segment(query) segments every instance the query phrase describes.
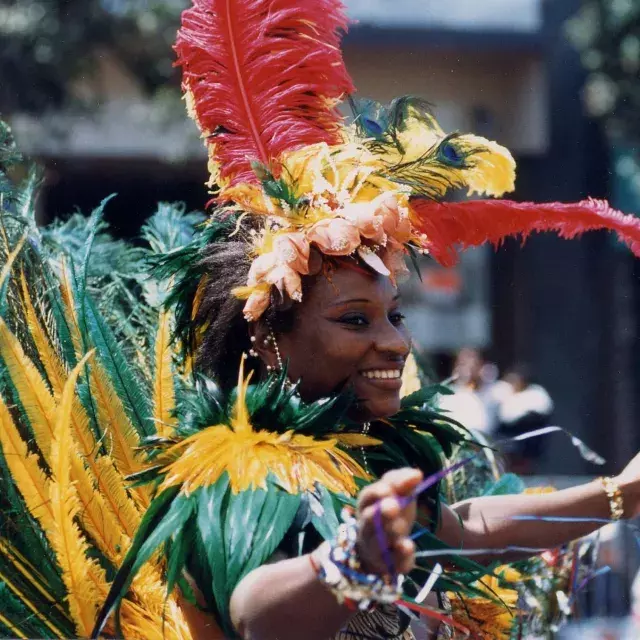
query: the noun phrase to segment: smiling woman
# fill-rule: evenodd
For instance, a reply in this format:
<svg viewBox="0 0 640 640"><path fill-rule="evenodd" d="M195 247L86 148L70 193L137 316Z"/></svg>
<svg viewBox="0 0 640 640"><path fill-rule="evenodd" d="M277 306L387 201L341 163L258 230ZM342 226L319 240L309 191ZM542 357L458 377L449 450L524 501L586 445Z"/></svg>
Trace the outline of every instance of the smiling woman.
<svg viewBox="0 0 640 640"><path fill-rule="evenodd" d="M0 272L0 344L0 481L0 632L8 637L120 637L149 640L225 637L267 640L408 639L411 625L429 619L431 631L500 640L523 634L534 615L520 613L517 590L539 582L495 564L559 546L594 530L601 522L640 515L640 457L619 475L548 495L491 495L446 505L440 483L452 473L469 468L481 449L466 430L436 409L442 386L421 387L402 397L412 344L400 308L396 281L408 272L404 260L425 252L445 266L455 263L457 249L534 231L555 230L565 238L599 227L613 230L640 254L640 222L599 202L534 204L497 200L443 201L453 188L498 198L515 186L515 163L506 148L476 135L443 132L422 100L405 96L386 106L350 98L354 119L347 125L335 105L354 90L339 53L340 33L347 25L339 0L197 0L184 16L176 47L186 100L208 146L214 193L209 221L164 208L143 229L147 252L105 239L98 212L84 227L82 260L34 224L31 192L14 194L0 175L4 264ZM128 289L113 268L103 269L97 286L89 267L92 244L129 258L144 274ZM0 161L16 156L0 128ZM562 570L570 601L579 574Z"/></svg>
<svg viewBox="0 0 640 640"><path fill-rule="evenodd" d="M289 364L289 373L292 380L300 380L299 390L302 398L310 401L349 389L356 395L354 409L363 420L393 415L399 410L399 391L402 384L401 375L411 344L408 331L404 324L397 290L388 277L347 264L342 267L338 266L328 277L317 276L305 297L305 303L296 309L291 330L278 336L278 343L282 356Z"/></svg>

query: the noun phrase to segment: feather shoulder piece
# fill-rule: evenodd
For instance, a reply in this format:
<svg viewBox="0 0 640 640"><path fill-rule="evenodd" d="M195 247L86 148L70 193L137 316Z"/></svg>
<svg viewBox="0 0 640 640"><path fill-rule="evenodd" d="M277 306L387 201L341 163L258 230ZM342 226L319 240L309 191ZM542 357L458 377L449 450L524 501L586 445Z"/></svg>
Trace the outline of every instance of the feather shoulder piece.
<svg viewBox="0 0 640 640"><path fill-rule="evenodd" d="M93 633L98 634L140 570L160 546L167 556L167 588L170 593L177 583L188 593L190 588L181 581L183 568L192 576L225 635L236 637L229 616L229 604L234 588L244 576L267 561L293 529L309 526L317 536L333 534L341 506L350 502L370 477L340 439L344 415L351 398L339 397L306 405L286 383L286 372L261 383L250 386L241 366L237 389L227 399L213 382L201 377L195 387L180 394L177 425L170 437L149 438L145 447L149 455L148 469L130 479L143 483L150 482L156 486L155 496L115 579Z"/></svg>
<svg viewBox="0 0 640 640"><path fill-rule="evenodd" d="M268 166L285 151L320 142L335 143L340 140L340 117L335 105L343 95L352 91L352 85L343 63L340 48L340 36L347 23L340 0L322 0L311 2L296 2L292 0L195 0L192 7L184 12L175 48L183 71L183 87L189 109L207 142L211 164L213 183L256 182L252 161Z"/></svg>

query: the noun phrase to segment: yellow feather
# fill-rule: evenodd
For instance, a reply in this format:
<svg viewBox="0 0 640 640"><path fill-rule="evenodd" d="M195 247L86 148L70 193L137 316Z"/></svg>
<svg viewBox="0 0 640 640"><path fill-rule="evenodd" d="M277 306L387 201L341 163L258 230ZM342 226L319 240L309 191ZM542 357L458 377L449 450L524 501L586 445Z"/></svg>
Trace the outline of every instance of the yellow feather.
<svg viewBox="0 0 640 640"><path fill-rule="evenodd" d="M75 437L96 480L98 492L103 496L111 512L120 524L120 530L129 536L133 536L140 520L140 516L125 489L123 476L139 470L139 465L134 458L134 450L138 443L134 430L120 402L98 364L94 363L90 368L90 381L92 393L97 404L98 422L107 434L114 459L95 460L96 444L94 436L89 427L89 419L78 398L74 399L71 418ZM67 311L67 319L77 355L81 353L81 339L68 271L63 264L60 281L61 295ZM144 489L135 490L135 495L144 508L149 504L148 494ZM113 461L117 462L122 474L118 473L113 466Z"/></svg>
<svg viewBox="0 0 640 640"><path fill-rule="evenodd" d="M197 314L200 307L206 291L206 287L209 281L209 276L205 274L201 279L197 287L194 297L192 305L191 316L191 320L194 320Z"/></svg>
<svg viewBox="0 0 640 640"><path fill-rule="evenodd" d="M2 287L5 281L9 276L14 262L21 250L27 238L28 233L25 233L20 239L17 244L12 251L10 251L6 258L3 266L0 270L0 288Z"/></svg>
<svg viewBox="0 0 640 640"><path fill-rule="evenodd" d="M417 391L421 388L421 384L419 376L418 366L413 353L410 353L405 363L402 376L402 384L400 392L400 396L403 398Z"/></svg>
<svg viewBox="0 0 640 640"><path fill-rule="evenodd" d="M141 518L139 511L137 510L134 502L127 493L122 475L115 468L112 460L107 455L96 459L97 476L99 479L99 491L104 497L108 499L109 508L117 518L122 528L129 537L133 537L139 525Z"/></svg>
<svg viewBox="0 0 640 640"><path fill-rule="evenodd" d="M140 464L136 457L136 449L139 445L138 437L121 401L99 363L94 363L91 367L90 380L97 411L98 421L106 436L111 456L119 470L125 477L140 470Z"/></svg>
<svg viewBox="0 0 640 640"><path fill-rule="evenodd" d="M66 310L66 319L76 354L78 358L83 351L81 335L78 322L72 290L69 280L69 274L63 258L60 276L60 291L62 300Z"/></svg>
<svg viewBox="0 0 640 640"><path fill-rule="evenodd" d="M61 393L67 376L64 366L59 356L54 349L48 337L39 320L28 290L27 282L23 272L20 272L20 280L23 305L25 316L29 330L50 383L56 395Z"/></svg>
<svg viewBox="0 0 640 640"><path fill-rule="evenodd" d="M70 420L73 396L78 375L91 353L89 353L75 367L65 384L56 416L55 429L51 450L51 463L52 479L50 489L51 506L54 517L54 527L50 536L50 541L56 555L67 591L67 599L70 612L79 633L86 636L90 636L97 611L101 602L101 594L91 578L98 569L97 563L87 557L88 545L74 521L80 510L80 504L71 479L72 438Z"/></svg>
<svg viewBox="0 0 640 640"><path fill-rule="evenodd" d="M0 622L6 626L16 638L27 638L27 636L25 635L7 619L4 615L0 614Z"/></svg>
<svg viewBox="0 0 640 640"><path fill-rule="evenodd" d="M6 584L10 591L26 606L33 612L35 616L57 635L60 638L64 637L61 631L56 628L48 619L46 615L37 608L15 584L13 584L9 578L0 572L0 581Z"/></svg>
<svg viewBox="0 0 640 640"><path fill-rule="evenodd" d="M76 395L73 400L71 415L74 438L79 445L80 451L91 473L85 478L83 486L96 485L95 495L100 497L102 504L110 511L103 516L108 524L107 531L114 527L113 536L116 532L125 533L129 536L133 535L139 522L139 515L132 500L126 493L124 478L113 468L113 463L107 458L103 461L97 459L97 444L94 436L89 426L89 418L80 400ZM72 477L79 482L84 479L74 472ZM83 476L87 476L86 471Z"/></svg>
<svg viewBox="0 0 640 640"><path fill-rule="evenodd" d="M356 477L368 479L367 473L346 453L336 447L337 440L316 440L310 436L290 433L281 434L265 431L236 431L225 425L216 425L200 431L170 448L167 455L178 457L166 467L167 474L160 490L180 484L183 492L188 495L200 487L214 484L225 471L229 475L232 492L236 493L250 489L266 488L267 477L273 473L282 487L290 493L297 493L312 489L318 481L334 492L352 495L357 493Z"/></svg>
<svg viewBox="0 0 640 640"><path fill-rule="evenodd" d="M10 471L11 475L31 514L41 525L45 531L50 531L53 525L51 508L49 502L49 482L38 463L38 458L36 454L28 452L27 445L22 439L4 402L0 395L0 442L2 446L3 456Z"/></svg>
<svg viewBox="0 0 640 640"><path fill-rule="evenodd" d="M169 436L175 428L176 418L172 414L175 408L175 394L172 367L172 357L170 324L171 316L167 310L161 310L155 344L155 376L153 388L154 392L154 420L158 434L162 436Z"/></svg>
<svg viewBox="0 0 640 640"><path fill-rule="evenodd" d="M110 381L98 362L91 365L90 382L96 405L98 421L106 436L110 456L122 476L128 476L140 470L142 466L136 456L136 449L139 445L138 437L132 424L128 417L120 399L114 390ZM148 507L150 501L148 490L141 487L131 491L143 508Z"/></svg>
<svg viewBox="0 0 640 640"><path fill-rule="evenodd" d="M92 537L97 546L112 563L120 564L122 548L130 544L130 540L124 534L122 526L117 520L111 509L107 507L103 493L94 489L89 472L85 469L81 459L73 451L70 459L72 476L75 481L75 487L81 507L80 520L88 534Z"/></svg>
<svg viewBox="0 0 640 640"><path fill-rule="evenodd" d="M339 433L335 435L336 439L341 445L349 447L357 447L376 446L382 444L382 441L364 434L354 433Z"/></svg>
<svg viewBox="0 0 640 640"><path fill-rule="evenodd" d="M133 535L139 522L139 516L131 499L127 496L122 477L118 483L113 481L114 475L105 476L105 468L113 465L96 462L97 445L94 435L89 426L89 417L78 397L74 396L72 401L71 418L74 439L78 444L82 455L90 470L86 470L77 456L73 456L71 474L84 507L82 521L101 549L112 560L116 559L115 553L122 534ZM60 386L58 393L63 392ZM95 483L97 490L92 489ZM97 535L101 530L103 535Z"/></svg>
<svg viewBox="0 0 640 640"><path fill-rule="evenodd" d="M0 354L4 360L11 379L17 391L21 403L28 417L36 442L46 461L49 457L53 432L53 419L55 411L55 403L46 383L32 362L26 355L19 342L0 317Z"/></svg>
<svg viewBox="0 0 640 640"><path fill-rule="evenodd" d="M244 356L240 363L237 388L237 396L232 417L231 424L233 430L237 433L246 435L252 433L252 429L246 404L246 395L253 372L252 370L245 380L244 375Z"/></svg>

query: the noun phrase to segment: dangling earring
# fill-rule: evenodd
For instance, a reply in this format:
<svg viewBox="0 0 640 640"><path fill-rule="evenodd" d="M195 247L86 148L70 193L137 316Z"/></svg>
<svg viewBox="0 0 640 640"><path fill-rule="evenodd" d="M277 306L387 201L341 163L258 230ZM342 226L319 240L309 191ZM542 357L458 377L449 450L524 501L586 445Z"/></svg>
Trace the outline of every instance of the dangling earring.
<svg viewBox="0 0 640 640"><path fill-rule="evenodd" d="M270 371L274 369L279 372L283 370L283 363L281 355L277 341L271 325L267 320L267 325L269 328L269 334L264 340L264 345L268 346L270 342L273 346L276 355L277 363L277 368L271 367L267 364L267 370Z"/></svg>
<svg viewBox="0 0 640 640"><path fill-rule="evenodd" d="M248 350L249 356L257 358L258 354L256 350L252 347ZM256 336L252 336L251 335L250 340L252 344L255 344L256 340Z"/></svg>

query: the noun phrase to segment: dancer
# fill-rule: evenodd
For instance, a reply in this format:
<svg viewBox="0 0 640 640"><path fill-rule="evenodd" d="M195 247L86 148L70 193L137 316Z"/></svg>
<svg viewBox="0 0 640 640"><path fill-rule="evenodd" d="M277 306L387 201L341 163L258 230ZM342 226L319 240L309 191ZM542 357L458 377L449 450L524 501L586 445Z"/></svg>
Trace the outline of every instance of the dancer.
<svg viewBox="0 0 640 640"><path fill-rule="evenodd" d="M386 107L352 98L353 123L344 122L335 105L354 91L340 56L339 37L347 23L337 0L296 3L285 0L198 0L185 12L176 47L187 103L209 148L213 200L207 221L164 207L143 229L149 249L128 248L106 237L97 212L87 224L83 255L71 255L76 226L36 229L29 194L3 183L3 233L7 254L1 277L0 355L4 367L0 407L3 484L0 549L0 626L5 636L32 637L218 638L410 638L410 610L440 623L440 633L505 639L520 623L514 574L496 564L553 548L594 530L603 521L637 515L640 460L633 460L620 475L554 494L483 497L448 506L441 498L439 480L470 460L451 461L458 448L475 446L467 432L435 409L438 386L400 395L411 347L395 283L406 271L405 258L424 251L445 265L454 262L456 247L496 242L508 235L548 229L569 237L592 228L612 228L637 252L640 248L639 223L598 201L540 205L499 200L441 203L451 188L498 197L513 188L515 165L507 149L475 135L445 134L420 100L403 97ZM128 265L126 269L95 268L100 259ZM6 142L2 162L13 160L16 153ZM100 256L90 254L94 242L100 243Z"/></svg>

